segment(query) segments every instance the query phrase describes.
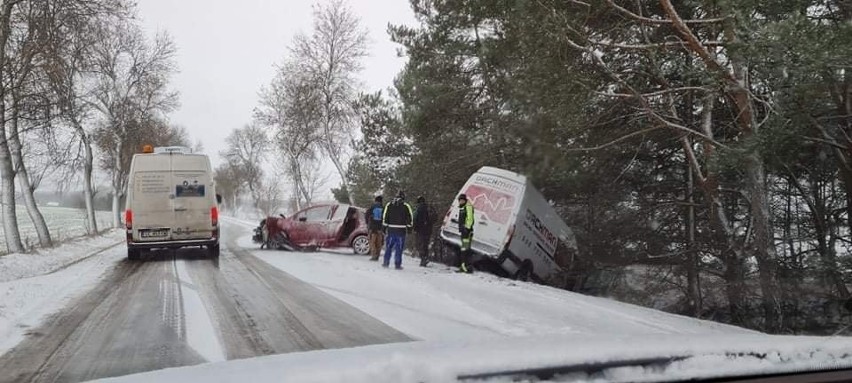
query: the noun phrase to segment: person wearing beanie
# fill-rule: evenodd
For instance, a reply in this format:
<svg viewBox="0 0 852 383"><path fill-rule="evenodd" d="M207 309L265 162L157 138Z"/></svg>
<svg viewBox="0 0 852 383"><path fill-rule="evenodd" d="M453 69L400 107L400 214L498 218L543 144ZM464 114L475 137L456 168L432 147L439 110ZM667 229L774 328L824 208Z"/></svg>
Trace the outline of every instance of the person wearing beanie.
<svg viewBox="0 0 852 383"><path fill-rule="evenodd" d="M383 224L387 236L385 244L385 252L382 267L388 267L392 255L394 256L395 268L399 270L402 269L402 254L405 244L406 234L412 229L413 223L413 213L410 205L405 202L405 195L403 191L399 191L397 195L392 202L386 205L383 214Z"/></svg>

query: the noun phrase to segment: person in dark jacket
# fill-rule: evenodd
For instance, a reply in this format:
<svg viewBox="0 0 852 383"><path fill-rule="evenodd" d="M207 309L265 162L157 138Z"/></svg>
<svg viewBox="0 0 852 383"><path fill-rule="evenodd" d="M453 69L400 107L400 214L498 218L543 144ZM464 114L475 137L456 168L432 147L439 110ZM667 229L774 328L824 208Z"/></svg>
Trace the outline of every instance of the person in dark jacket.
<svg viewBox="0 0 852 383"><path fill-rule="evenodd" d="M427 266L429 259L428 249L432 231L432 218L430 215L429 209L424 197L421 196L417 198L417 205L414 213L413 224L413 229L416 235L416 248L421 259L420 262L420 266L423 267Z"/></svg>
<svg viewBox="0 0 852 383"><path fill-rule="evenodd" d="M475 215L473 206L467 199L466 194L461 194L458 198L458 206L459 210L458 214L459 232L461 236L461 243L459 255L460 261L460 271L466 273L472 273L472 255L471 246L473 234L474 216Z"/></svg>
<svg viewBox="0 0 852 383"><path fill-rule="evenodd" d="M387 237L385 245L386 247L384 256L383 267L388 267L392 253L394 255L395 269L402 269L402 254L405 244L405 238L408 231L412 229L413 221L413 215L412 210L409 204L405 202L405 196L401 190L390 204L386 204L383 215L383 222Z"/></svg>
<svg viewBox="0 0 852 383"><path fill-rule="evenodd" d="M383 196L375 196L374 203L365 213L369 232L369 241L371 261L377 261L379 258L382 246L384 241L383 224L382 220L384 208L383 205Z"/></svg>

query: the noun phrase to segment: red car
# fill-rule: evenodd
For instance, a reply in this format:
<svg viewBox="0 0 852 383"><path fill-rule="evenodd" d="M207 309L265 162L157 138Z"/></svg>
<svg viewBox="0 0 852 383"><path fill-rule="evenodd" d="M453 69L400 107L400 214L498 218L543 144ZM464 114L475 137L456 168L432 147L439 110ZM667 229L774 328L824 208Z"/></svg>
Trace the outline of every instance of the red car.
<svg viewBox="0 0 852 383"><path fill-rule="evenodd" d="M302 210L288 217L268 217L262 221L256 232L255 240L260 243L262 247L281 249L309 249L351 247L356 254L363 255L369 252L368 230L365 220L365 211L360 208L342 204L312 206Z"/></svg>

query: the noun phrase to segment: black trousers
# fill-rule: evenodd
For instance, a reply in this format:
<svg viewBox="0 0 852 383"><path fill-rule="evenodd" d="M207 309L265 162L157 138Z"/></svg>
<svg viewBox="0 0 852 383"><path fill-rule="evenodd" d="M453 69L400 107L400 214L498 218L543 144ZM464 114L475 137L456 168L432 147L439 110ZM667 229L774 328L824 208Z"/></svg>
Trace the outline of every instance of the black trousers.
<svg viewBox="0 0 852 383"><path fill-rule="evenodd" d="M417 232L416 235L416 249L420 258L420 265L426 265L429 261L429 244L431 235L427 232Z"/></svg>

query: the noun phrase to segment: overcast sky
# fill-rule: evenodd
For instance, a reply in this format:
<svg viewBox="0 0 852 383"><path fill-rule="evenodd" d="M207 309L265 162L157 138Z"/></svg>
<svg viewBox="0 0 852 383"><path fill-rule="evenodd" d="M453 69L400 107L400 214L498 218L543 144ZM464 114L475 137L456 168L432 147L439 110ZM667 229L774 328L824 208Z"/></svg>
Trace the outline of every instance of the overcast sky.
<svg viewBox="0 0 852 383"><path fill-rule="evenodd" d="M269 83L274 74L274 64L281 62L294 35L301 31L310 32L313 0L249 0L235 1L213 0L138 0L139 16L151 36L158 30L165 30L172 36L178 48L177 62L180 70L172 79L173 88L180 93L181 108L171 115L172 122L186 127L194 140L201 140L214 165L219 162L217 153L224 148L224 140L230 131L251 121L253 108L257 105L257 94L260 88ZM365 69L361 74L365 87L372 91L390 87L394 77L401 69L405 61L397 56L398 46L390 41L386 31L388 23L414 25L414 17L407 0L349 0L349 4L369 31L371 55L364 62Z"/></svg>

